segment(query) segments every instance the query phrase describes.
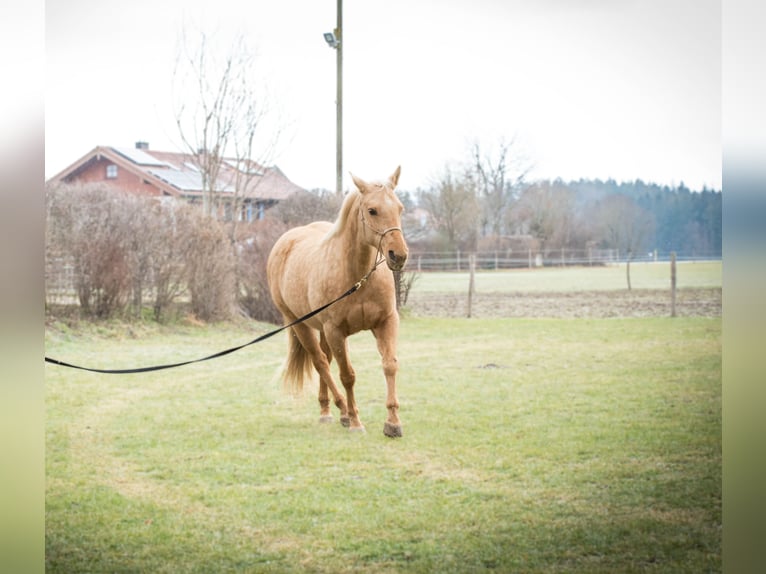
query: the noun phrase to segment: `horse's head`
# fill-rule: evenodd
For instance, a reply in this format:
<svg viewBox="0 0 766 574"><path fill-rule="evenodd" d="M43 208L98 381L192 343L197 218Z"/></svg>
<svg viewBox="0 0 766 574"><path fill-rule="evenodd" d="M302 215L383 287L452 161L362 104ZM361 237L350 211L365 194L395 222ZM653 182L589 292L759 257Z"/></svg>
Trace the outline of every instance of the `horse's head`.
<svg viewBox="0 0 766 574"><path fill-rule="evenodd" d="M362 224L362 232L368 244L377 248L384 257L389 268L394 271L401 270L405 265L408 255L408 250L401 227L401 215L404 207L394 192L400 173L400 166L384 183L368 183L351 174L354 183L357 187L361 195L359 205Z"/></svg>

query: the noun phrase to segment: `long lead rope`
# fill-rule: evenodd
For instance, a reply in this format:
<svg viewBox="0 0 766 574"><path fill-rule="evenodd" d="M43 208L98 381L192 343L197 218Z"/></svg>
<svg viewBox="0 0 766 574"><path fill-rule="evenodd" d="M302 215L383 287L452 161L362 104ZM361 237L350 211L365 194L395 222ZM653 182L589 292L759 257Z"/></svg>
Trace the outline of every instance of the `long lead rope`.
<svg viewBox="0 0 766 574"><path fill-rule="evenodd" d="M270 332L260 336L246 343L201 358L174 363L127 369L102 369L80 366L45 356L45 362L69 368L104 374L128 374L141 373L169 369L210 360L224 356L265 340L291 327L307 320L354 293L364 285L371 275L385 259L381 252L382 240L387 233L394 231L402 232L401 227L394 227L388 228L381 232L368 224L362 213L361 218L363 223L380 236L376 260L373 266L362 279L340 296L290 323Z"/></svg>
<svg viewBox="0 0 766 574"><path fill-rule="evenodd" d="M307 320L354 293L363 286L370 276L385 259L379 258L369 272L353 286L337 298L312 311L288 324L256 338L244 344L233 347L202 358L167 364L125 369L103 369L80 366L45 356L45 362L69 368L104 374L126 374L141 373L169 369L206 361L221 357L265 340L291 327Z"/></svg>

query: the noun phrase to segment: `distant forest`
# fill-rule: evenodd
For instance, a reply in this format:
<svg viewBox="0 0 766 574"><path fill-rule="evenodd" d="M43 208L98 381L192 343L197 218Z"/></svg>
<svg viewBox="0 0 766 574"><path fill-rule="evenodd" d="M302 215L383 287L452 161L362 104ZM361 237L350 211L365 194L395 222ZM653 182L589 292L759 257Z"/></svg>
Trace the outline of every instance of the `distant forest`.
<svg viewBox="0 0 766 574"><path fill-rule="evenodd" d="M580 180L567 183L567 187L575 192L577 196L591 203L601 201L609 195L620 195L630 198L641 208L650 214L651 226L644 245L650 249L655 249L664 254L675 251L686 256L722 256L722 192L705 188L701 191L693 191L681 184L677 187L660 186L639 180L629 183L618 183L612 180Z"/></svg>
<svg viewBox="0 0 766 574"><path fill-rule="evenodd" d="M642 181L624 182L580 179L576 181L546 180L531 182L509 177L507 169L484 169L478 161L467 169L446 170L441 178L428 188L417 192L408 208L421 207L429 216L420 216L419 225L410 223L413 243L425 250L453 249L487 251L523 245L546 256L559 250L586 252L591 249L616 250L621 257L644 258L653 253L665 258L673 251L680 257L720 257L722 252L722 191L707 189L693 191L682 184L672 188Z"/></svg>

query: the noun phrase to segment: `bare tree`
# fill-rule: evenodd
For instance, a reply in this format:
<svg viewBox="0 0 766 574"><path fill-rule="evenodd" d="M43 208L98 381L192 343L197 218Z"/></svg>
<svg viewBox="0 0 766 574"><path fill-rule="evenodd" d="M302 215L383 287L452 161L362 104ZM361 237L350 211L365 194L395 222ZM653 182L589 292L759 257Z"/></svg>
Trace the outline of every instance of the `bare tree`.
<svg viewBox="0 0 766 574"><path fill-rule="evenodd" d="M275 130L263 138L263 121L270 111L264 91L258 89L258 83L254 78L255 58L243 36L237 36L226 51L220 52L210 36L203 31L199 32L198 40L192 41L184 29L173 75L175 119L181 141L199 171L202 189L203 211L206 215L213 215L219 212L222 187L226 189L227 212L231 215L232 226L230 232L232 242L236 234L236 226L245 196L253 193L257 181L263 176L263 166L272 160L280 130ZM228 158L230 165L223 165Z"/></svg>
<svg viewBox="0 0 766 574"><path fill-rule="evenodd" d="M565 236L571 220L571 198L565 187L552 185L548 182L538 182L525 189L511 211L511 219L514 225L516 233L530 235L539 241L541 250L545 253L555 246L557 238Z"/></svg>
<svg viewBox="0 0 766 574"><path fill-rule="evenodd" d="M257 69L254 54L241 34L226 48L221 51L211 37L201 30L196 41L184 31L174 73L174 90L176 94L176 122L182 142L199 170L203 197L203 213L207 216L219 214L228 221L227 234L231 253L226 259L231 260L234 271L232 293L239 295L253 283L253 277L244 266L232 263L241 260L238 226L243 216L245 202L256 200L258 185L268 177L268 165L273 161L281 131L276 122L266 122L267 117L274 117L275 110L270 108L264 85L254 73ZM228 304L221 290L205 288L202 282L196 280L201 274L197 267L188 278L193 306L198 315L217 317L225 315ZM223 285L229 280L224 272ZM265 285L265 273L260 280Z"/></svg>
<svg viewBox="0 0 766 574"><path fill-rule="evenodd" d="M610 247L616 248L626 254L626 275L628 291L631 289L630 266L632 258L644 248L646 240L653 230L654 222L652 215L643 209L630 198L624 195L614 194L606 197L598 205L596 219L600 221L602 240Z"/></svg>
<svg viewBox="0 0 766 574"><path fill-rule="evenodd" d="M451 166L446 166L444 171L439 180L428 190L420 192L420 202L430 214L438 231L445 236L451 248L467 245L475 246L479 208L473 182L467 177L454 177Z"/></svg>
<svg viewBox="0 0 766 574"><path fill-rule="evenodd" d="M231 150L231 166L233 170L231 205L230 237L233 243L237 236L237 226L240 221L245 200L254 198L260 185L268 175L269 167L277 153L277 148L282 132L280 126L273 123L267 127L265 124L268 117L275 117L275 111L269 104L265 95L255 95L255 89L247 82L243 85L245 92L250 94L239 120L234 127Z"/></svg>
<svg viewBox="0 0 766 574"><path fill-rule="evenodd" d="M541 248L545 253L551 249L572 247L582 234L578 232L579 222L577 218L574 192L559 180L551 181L540 181L526 188L511 211L512 215L511 219L519 232L532 235L540 241Z"/></svg>
<svg viewBox="0 0 766 574"><path fill-rule="evenodd" d="M481 206L481 235L493 234L498 237L506 232L504 225L506 215L515 198L515 194L523 183L530 169L529 165L514 149L515 139L510 140L500 139L496 151L491 150L487 151L482 149L478 141L474 142L471 151L471 168L468 172L469 177L475 178Z"/></svg>

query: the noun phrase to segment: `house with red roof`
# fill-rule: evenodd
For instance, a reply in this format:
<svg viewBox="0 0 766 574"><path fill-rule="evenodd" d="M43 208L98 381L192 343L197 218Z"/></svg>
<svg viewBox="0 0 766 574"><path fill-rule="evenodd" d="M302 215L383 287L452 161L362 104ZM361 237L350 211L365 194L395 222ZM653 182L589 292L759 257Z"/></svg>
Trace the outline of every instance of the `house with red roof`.
<svg viewBox="0 0 766 574"><path fill-rule="evenodd" d="M98 183L132 193L163 198L173 198L193 203L203 203L203 172L200 168L204 152L194 155L186 153L168 152L150 150L147 142L136 142L134 147L98 146L48 180L48 183ZM266 210L294 193L304 189L294 183L276 166L263 166L251 160L239 160L223 157L220 163L215 183L212 187L215 202L223 218L232 219L236 208L238 221L250 221L262 218Z"/></svg>

